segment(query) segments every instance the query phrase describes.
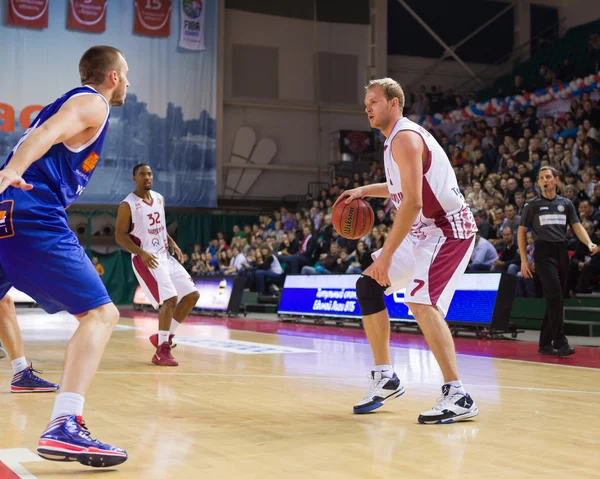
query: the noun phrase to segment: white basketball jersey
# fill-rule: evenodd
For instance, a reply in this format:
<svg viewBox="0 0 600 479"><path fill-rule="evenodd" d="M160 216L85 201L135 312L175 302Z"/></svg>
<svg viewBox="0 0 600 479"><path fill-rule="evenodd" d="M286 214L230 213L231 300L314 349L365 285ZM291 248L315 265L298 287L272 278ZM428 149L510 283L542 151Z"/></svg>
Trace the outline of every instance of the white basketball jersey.
<svg viewBox="0 0 600 479"><path fill-rule="evenodd" d="M129 204L131 211L132 222L130 232L131 239L140 247L147 252L160 256L168 256L168 245L164 204L164 199L162 195L150 190L152 201L149 203L133 193L129 194L123 201Z"/></svg>
<svg viewBox="0 0 600 479"><path fill-rule="evenodd" d="M391 200L398 209L403 199L400 171L393 157L391 145L396 133L405 130L413 131L420 135L429 151L429 159L424 168L422 191L422 207L410 233L417 238L422 239L428 236L441 236L453 238L466 239L471 237L476 233L477 228L471 211L459 189L455 174L446 153L431 134L421 126L404 117L398 120L384 146L384 161L387 184Z"/></svg>

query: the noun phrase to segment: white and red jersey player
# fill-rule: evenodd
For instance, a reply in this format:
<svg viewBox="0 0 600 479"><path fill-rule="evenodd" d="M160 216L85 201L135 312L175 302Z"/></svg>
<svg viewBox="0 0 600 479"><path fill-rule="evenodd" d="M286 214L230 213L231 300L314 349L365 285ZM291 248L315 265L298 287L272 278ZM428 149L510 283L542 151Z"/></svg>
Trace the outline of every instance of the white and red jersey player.
<svg viewBox="0 0 600 479"><path fill-rule="evenodd" d="M419 240L429 236L468 239L475 235L477 229L474 218L469 207L460 191L454 171L446 154L434 137L424 128L405 117L401 117L394 126L391 134L384 143L384 163L388 188L391 200L398 209L403 197L400 173L398 165L393 157L391 145L395 135L401 131L410 130L420 135L428 151L429 156L428 163L424 166L422 190L422 202L423 206L417 217L410 234Z"/></svg>
<svg viewBox="0 0 600 479"><path fill-rule="evenodd" d="M187 295L197 291L192 279L185 269L169 252L164 201L164 197L158 193L150 190L151 201L149 202L133 193L129 194L123 201L129 205L131 212L131 218L130 237L135 244L145 251L154 255L158 258L158 266L154 269L148 268L140 256L132 254L132 261L133 269L140 285L146 296L156 309L166 300L176 296L180 300Z"/></svg>
<svg viewBox="0 0 600 479"><path fill-rule="evenodd" d="M434 305L446 316L455 291L462 276L468 265L474 245L474 239L477 229L472 213L459 189L455 174L446 154L434 137L424 128L405 117L400 117L384 145L384 163L388 190L392 201L397 208L402 204L403 196L400 172L392 153L392 143L397 133L407 130L415 132L421 137L428 154L428 159L423 169L422 188L422 207L410 231L394 254L389 273L391 285L385 293L390 294L406 287L405 302ZM382 251L373 252L373 257L377 258Z"/></svg>

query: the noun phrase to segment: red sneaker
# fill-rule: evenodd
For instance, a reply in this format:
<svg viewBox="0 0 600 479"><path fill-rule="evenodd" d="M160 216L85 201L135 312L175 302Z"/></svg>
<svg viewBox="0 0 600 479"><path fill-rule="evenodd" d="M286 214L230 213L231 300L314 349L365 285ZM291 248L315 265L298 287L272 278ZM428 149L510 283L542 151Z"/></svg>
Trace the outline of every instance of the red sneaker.
<svg viewBox="0 0 600 479"><path fill-rule="evenodd" d="M166 341L158 347L156 352L151 361L156 365L163 366L178 366L178 362L174 359L171 353L171 346Z"/></svg>
<svg viewBox="0 0 600 479"><path fill-rule="evenodd" d="M149 337L149 339L152 345L156 348L158 348L158 334L154 334ZM174 336L174 334L170 334L169 337L169 344L171 348L175 348L177 344L173 344L172 340Z"/></svg>

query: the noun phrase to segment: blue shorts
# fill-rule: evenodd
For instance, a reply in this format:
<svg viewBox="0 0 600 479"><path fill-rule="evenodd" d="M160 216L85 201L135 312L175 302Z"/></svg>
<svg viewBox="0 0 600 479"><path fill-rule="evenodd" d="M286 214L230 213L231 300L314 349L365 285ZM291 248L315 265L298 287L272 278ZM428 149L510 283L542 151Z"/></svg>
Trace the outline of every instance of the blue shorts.
<svg viewBox="0 0 600 479"><path fill-rule="evenodd" d="M36 183L33 190L27 191L10 187L0 195L0 299L4 297L11 286L29 295L48 313L54 313L65 310L72 314L81 314L100 306L112 302L94 266L79 243L76 236L69 228L66 212L46 185Z"/></svg>

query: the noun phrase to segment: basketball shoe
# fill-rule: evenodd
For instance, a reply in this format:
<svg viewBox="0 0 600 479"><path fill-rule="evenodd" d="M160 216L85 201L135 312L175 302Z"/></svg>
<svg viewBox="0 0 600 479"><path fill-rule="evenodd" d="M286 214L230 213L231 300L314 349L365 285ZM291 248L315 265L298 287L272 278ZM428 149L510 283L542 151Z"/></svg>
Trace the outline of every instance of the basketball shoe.
<svg viewBox="0 0 600 479"><path fill-rule="evenodd" d="M149 337L149 339L152 345L156 348L158 348L158 334L154 334ZM173 341L174 334L170 334L168 342L172 349L176 347L176 344L173 344L172 339Z"/></svg>
<svg viewBox="0 0 600 479"><path fill-rule="evenodd" d="M42 371L34 370L31 362L29 367L14 375L11 384L11 393L33 393L54 392L59 390L59 385L48 382L39 377L34 373L42 374Z"/></svg>
<svg viewBox="0 0 600 479"><path fill-rule="evenodd" d="M92 438L81 416L72 415L57 418L50 423L38 442L37 453L44 459L56 461L77 461L83 465L94 467L110 467L118 465L126 461L128 456L125 450L106 444Z"/></svg>
<svg viewBox="0 0 600 479"><path fill-rule="evenodd" d="M372 371L369 377L370 381L370 386L368 391L364 398L354 406L354 414L361 414L367 413L381 407L387 400L397 398L403 395L405 390L400 380L394 372L392 378L383 377L381 372L377 371Z"/></svg>
<svg viewBox="0 0 600 479"><path fill-rule="evenodd" d="M460 394L457 389L449 384L442 385L442 396L438 400L438 404L429 410L420 414L417 421L422 424L443 424L452 423L468 419L477 416L479 412L477 407L469 394Z"/></svg>
<svg viewBox="0 0 600 479"><path fill-rule="evenodd" d="M165 341L158 347L156 352L152 359L153 363L160 366L178 366L178 362L174 358L171 353L171 347L169 343Z"/></svg>

